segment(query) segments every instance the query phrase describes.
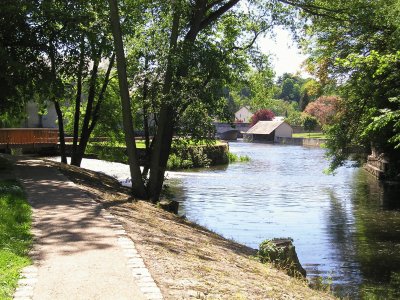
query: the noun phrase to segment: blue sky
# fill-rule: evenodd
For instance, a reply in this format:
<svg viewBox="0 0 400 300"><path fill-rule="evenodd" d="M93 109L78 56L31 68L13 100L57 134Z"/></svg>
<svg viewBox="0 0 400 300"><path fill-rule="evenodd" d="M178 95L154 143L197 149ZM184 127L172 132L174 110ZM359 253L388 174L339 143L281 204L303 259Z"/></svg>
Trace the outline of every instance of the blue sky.
<svg viewBox="0 0 400 300"><path fill-rule="evenodd" d="M289 73L296 73L297 71L301 71L301 63L305 60L306 56L300 53L300 51L297 47L297 45L292 39L291 34L289 31L282 28L273 29L277 37L273 38L269 36L263 37L259 39L258 44L264 53L268 53L272 55L271 60L277 77L281 75L286 72ZM302 75L304 76L308 76L303 70Z"/></svg>

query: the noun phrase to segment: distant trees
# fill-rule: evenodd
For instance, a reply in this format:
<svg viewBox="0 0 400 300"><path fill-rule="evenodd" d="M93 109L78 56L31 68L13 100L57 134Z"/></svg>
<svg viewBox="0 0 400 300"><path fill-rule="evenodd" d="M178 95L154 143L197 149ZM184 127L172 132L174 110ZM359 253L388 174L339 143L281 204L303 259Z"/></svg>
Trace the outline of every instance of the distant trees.
<svg viewBox="0 0 400 300"><path fill-rule="evenodd" d="M304 80L298 76L293 75L288 73L285 73L279 78L277 82L279 89L280 93L277 96L277 98L282 99L286 101L293 101L298 102L300 101L301 93L301 86Z"/></svg>
<svg viewBox="0 0 400 300"><path fill-rule="evenodd" d="M264 109L258 110L260 111L255 112L251 119L251 123L250 126L254 126L258 121L271 121L275 117L274 113L270 110Z"/></svg>

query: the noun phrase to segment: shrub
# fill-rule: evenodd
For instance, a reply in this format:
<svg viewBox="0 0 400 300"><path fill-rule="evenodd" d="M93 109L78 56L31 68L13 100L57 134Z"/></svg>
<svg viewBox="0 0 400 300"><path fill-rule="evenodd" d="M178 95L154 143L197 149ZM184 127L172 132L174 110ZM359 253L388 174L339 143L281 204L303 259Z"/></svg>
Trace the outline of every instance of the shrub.
<svg viewBox="0 0 400 300"><path fill-rule="evenodd" d="M274 113L270 110L265 109L261 109L254 114L251 119L251 126L253 126L259 121L270 121L275 117Z"/></svg>

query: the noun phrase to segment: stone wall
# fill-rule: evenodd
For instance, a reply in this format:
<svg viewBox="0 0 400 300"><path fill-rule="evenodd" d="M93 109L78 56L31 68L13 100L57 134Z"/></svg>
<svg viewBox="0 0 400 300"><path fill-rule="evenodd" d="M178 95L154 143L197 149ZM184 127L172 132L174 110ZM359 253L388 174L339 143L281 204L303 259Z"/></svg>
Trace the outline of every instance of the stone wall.
<svg viewBox="0 0 400 300"><path fill-rule="evenodd" d="M310 147L321 147L326 141L326 139L322 139L304 138L291 138L275 137L275 143L281 144L292 145L296 145Z"/></svg>
<svg viewBox="0 0 400 300"><path fill-rule="evenodd" d="M388 171L389 167L389 162L387 158L386 158L384 154L380 154L373 151L371 155L368 156L367 162L364 166L364 169L367 171L379 180L383 180L386 179L386 175Z"/></svg>

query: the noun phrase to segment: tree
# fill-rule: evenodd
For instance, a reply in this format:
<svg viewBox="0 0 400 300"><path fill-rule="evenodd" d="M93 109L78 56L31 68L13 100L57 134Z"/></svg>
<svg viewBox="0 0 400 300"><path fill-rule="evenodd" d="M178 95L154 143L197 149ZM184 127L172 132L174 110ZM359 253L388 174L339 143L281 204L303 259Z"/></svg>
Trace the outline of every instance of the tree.
<svg viewBox="0 0 400 300"><path fill-rule="evenodd" d="M269 110L265 109L264 109L257 111L252 117L250 126L254 126L258 121L272 121L275 116L273 112Z"/></svg>
<svg viewBox="0 0 400 300"><path fill-rule="evenodd" d="M5 0L0 2L0 106L0 121L3 125L9 125L19 121L24 111L26 101L33 97L33 90L43 88L41 77L46 70L46 62L39 56L41 47L40 42L37 38L37 34L30 24L30 16L33 12L35 8L33 3L29 1L15 1Z"/></svg>
<svg viewBox="0 0 400 300"><path fill-rule="evenodd" d="M332 168L341 165L355 149L368 153L372 144L379 152L385 152L392 161L398 161L400 154L393 141L398 133L394 120L386 123L382 126L369 126L376 121L384 120L387 111L395 111L400 108L397 102L389 100L399 96L398 74L399 70L399 60L398 51L400 8L397 0L381 1L373 1L361 0L356 2L336 1L318 1L318 5L323 7L323 16L311 16L307 27L309 46L311 57L309 64L313 66L314 74L320 77L321 82L334 81L338 84L340 96L344 99L340 106L340 112L336 117L334 124L328 128L329 139L327 144L332 160ZM399 167L392 164L398 171Z"/></svg>
<svg viewBox="0 0 400 300"><path fill-rule="evenodd" d="M340 98L336 96L321 96L315 101L308 104L304 111L306 113L316 118L322 126L328 125L332 125L334 121L335 116L339 109Z"/></svg>
<svg viewBox="0 0 400 300"><path fill-rule="evenodd" d="M278 87L278 93L274 96L277 98L282 99L286 101L293 101L298 102L300 101L301 93L301 87L305 81L304 79L296 75L295 75L288 73L284 73L283 75L278 78L277 83Z"/></svg>
<svg viewBox="0 0 400 300"><path fill-rule="evenodd" d="M127 80L125 55L119 18L118 5L116 0L109 0L110 10L110 17L114 41L114 45L116 53L120 92L123 117L123 122L126 146L127 146L128 158L132 180L132 190L135 196L143 198L147 197L144 184L141 177L140 167L136 151L136 147L133 124L129 92L129 88Z"/></svg>
<svg viewBox="0 0 400 300"><path fill-rule="evenodd" d="M308 115L307 115L303 117L303 124L304 130L305 130L309 133L309 137L311 131L315 130L315 129L318 124L318 122L316 118L312 116Z"/></svg>
<svg viewBox="0 0 400 300"><path fill-rule="evenodd" d="M195 107L209 116L222 112L223 97L222 88L233 81L236 76L242 73L253 44L258 36L273 25L281 23L282 17L288 13L278 2L272 5L264 1L249 2L248 11L244 12L237 7L239 0L209 1L199 0L195 1L175 1L158 3L159 9L151 11L151 19L149 28L157 27L163 29L161 35L168 33L169 44L164 49L165 43L161 43L161 53L155 48L154 65L162 66L163 72L161 72L163 80L156 96L156 131L150 146L151 158L149 165L149 175L147 187L148 197L154 202L158 201L164 180L164 175L174 133L185 127L181 125L187 116L196 111ZM210 122L212 118L196 118L200 121L204 120Z"/></svg>
<svg viewBox="0 0 400 300"><path fill-rule="evenodd" d="M322 95L322 87L320 83L314 79L307 79L303 85L301 87L301 96L299 104L299 107L300 111L304 111L304 110L309 103L315 100L320 96Z"/></svg>

